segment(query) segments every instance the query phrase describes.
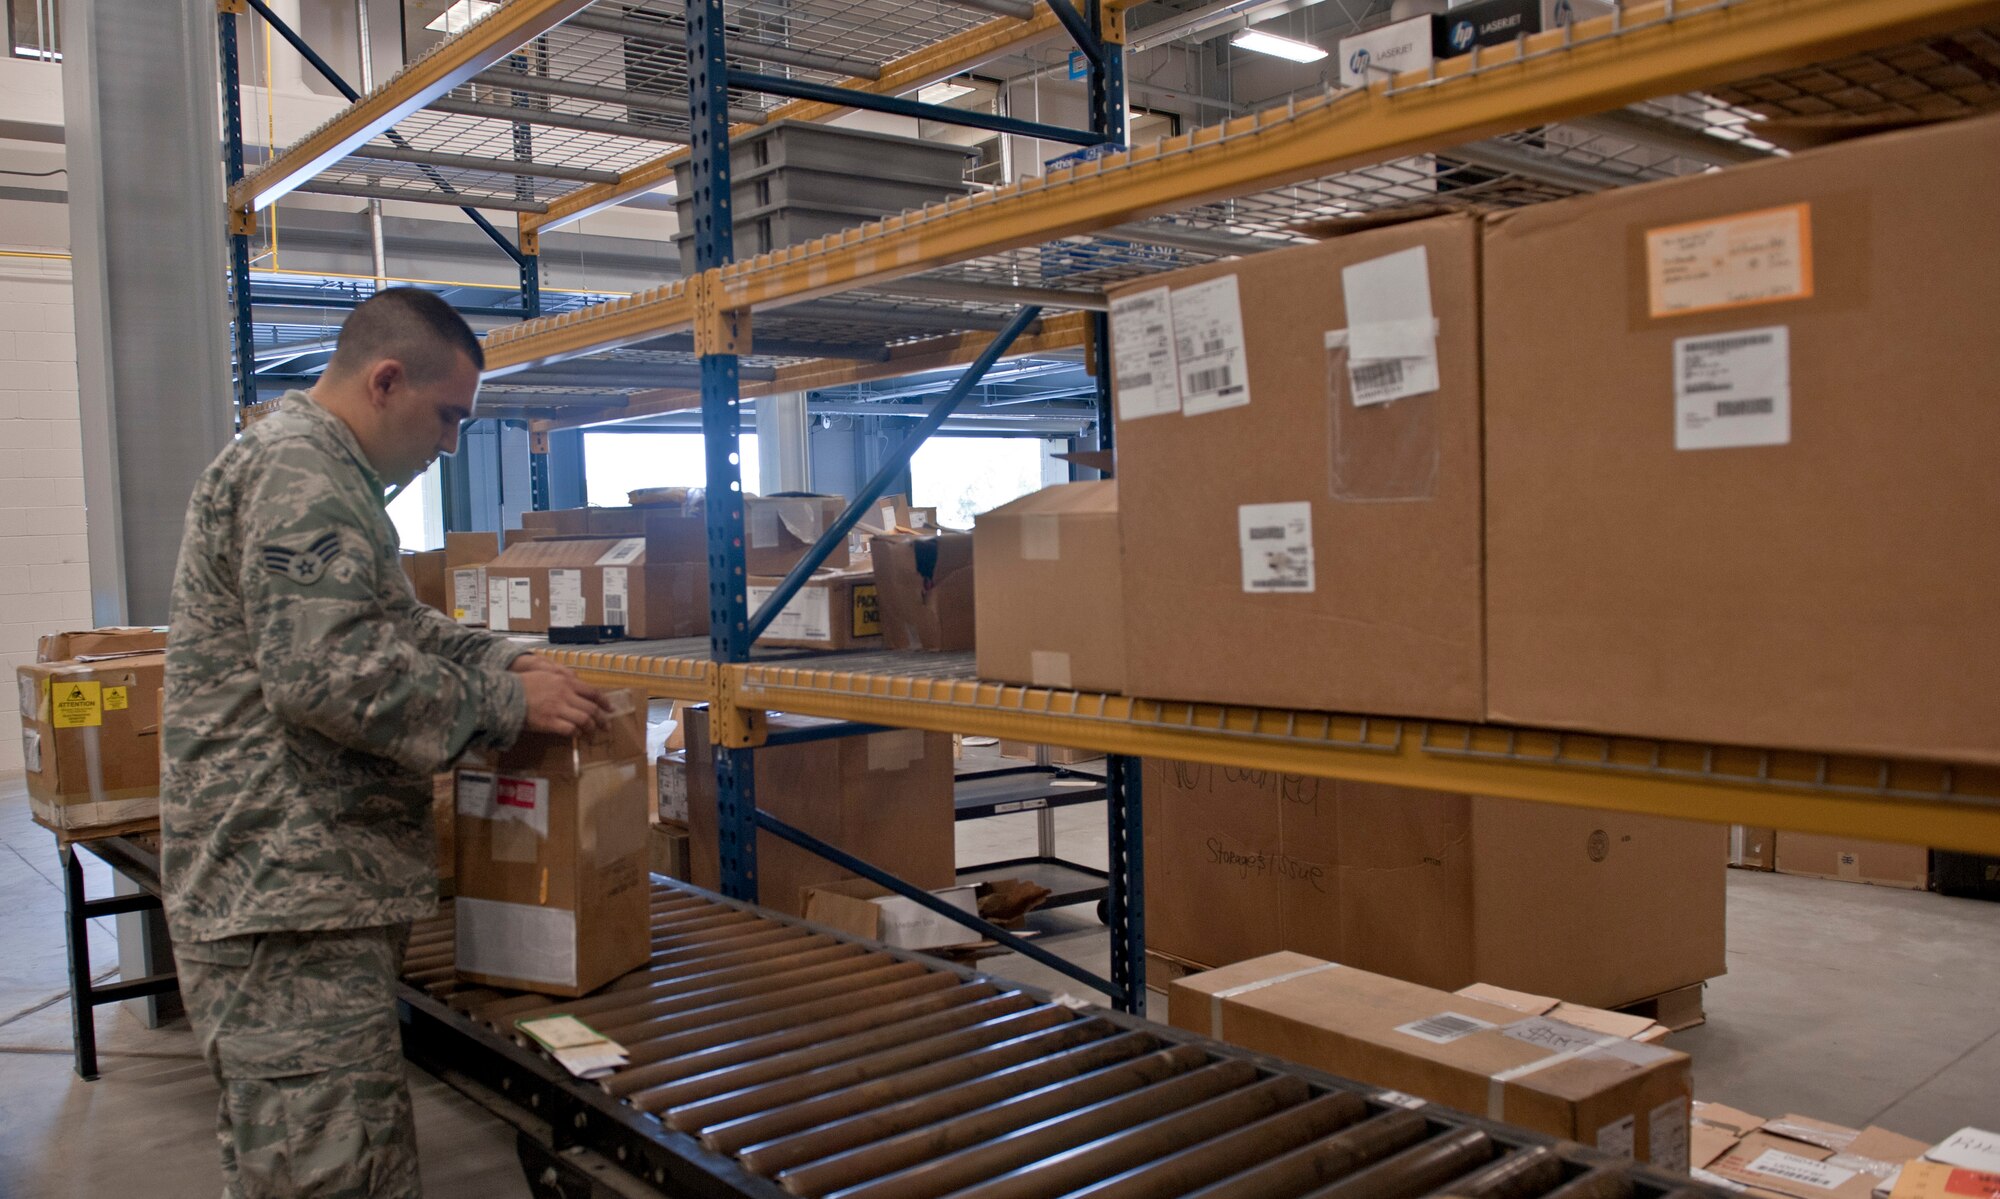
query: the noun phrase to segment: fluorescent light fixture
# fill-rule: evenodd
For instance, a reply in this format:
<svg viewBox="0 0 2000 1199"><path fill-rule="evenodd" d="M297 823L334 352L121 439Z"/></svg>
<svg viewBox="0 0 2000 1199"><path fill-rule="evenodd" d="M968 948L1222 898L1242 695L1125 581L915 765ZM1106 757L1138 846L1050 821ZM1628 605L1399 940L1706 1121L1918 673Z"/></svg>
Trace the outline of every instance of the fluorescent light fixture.
<svg viewBox="0 0 2000 1199"><path fill-rule="evenodd" d="M1308 43L1255 30L1246 29L1233 36L1230 41L1233 46L1301 63L1315 62L1327 57L1327 51Z"/></svg>
<svg viewBox="0 0 2000 1199"><path fill-rule="evenodd" d="M917 97L920 102L931 104L942 104L973 92L973 87L945 81L923 87L917 92Z"/></svg>
<svg viewBox="0 0 2000 1199"><path fill-rule="evenodd" d="M456 0L444 12L425 25L426 29L453 35L468 27L500 6L499 0Z"/></svg>

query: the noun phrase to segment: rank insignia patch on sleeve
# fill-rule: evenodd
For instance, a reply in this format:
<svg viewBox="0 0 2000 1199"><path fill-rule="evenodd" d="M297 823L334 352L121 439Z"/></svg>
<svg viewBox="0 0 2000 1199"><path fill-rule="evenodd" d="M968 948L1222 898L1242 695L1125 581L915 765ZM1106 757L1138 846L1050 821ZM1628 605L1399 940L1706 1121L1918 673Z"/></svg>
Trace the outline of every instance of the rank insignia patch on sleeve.
<svg viewBox="0 0 2000 1199"><path fill-rule="evenodd" d="M313 541L302 551L275 544L264 545L261 552L265 566L274 573L288 578L300 585L313 585L326 573L327 569L342 553L338 532L328 531Z"/></svg>

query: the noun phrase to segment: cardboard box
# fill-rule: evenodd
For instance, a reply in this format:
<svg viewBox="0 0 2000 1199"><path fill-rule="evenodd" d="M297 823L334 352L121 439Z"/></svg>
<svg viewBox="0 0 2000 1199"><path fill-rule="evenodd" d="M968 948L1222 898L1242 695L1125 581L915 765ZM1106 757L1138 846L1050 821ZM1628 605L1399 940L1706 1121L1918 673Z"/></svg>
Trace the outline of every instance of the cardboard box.
<svg viewBox="0 0 2000 1199"><path fill-rule="evenodd" d="M617 714L607 729L576 738L527 733L509 750L461 765L457 777L456 966L461 979L561 996L578 996L646 963L650 955L645 704L631 691L610 692Z"/></svg>
<svg viewBox="0 0 2000 1199"><path fill-rule="evenodd" d="M698 636L708 628L706 563L659 557L663 545L649 535L614 537L551 536L511 545L487 566L487 624L493 631L545 633L552 627L595 625L623 626L629 638L652 639Z"/></svg>
<svg viewBox="0 0 2000 1199"><path fill-rule="evenodd" d="M1211 968L1279 950L1298 951L1446 990L1478 982L1610 1009L1726 972L1722 826L1148 758L1143 762L1148 948Z"/></svg>
<svg viewBox="0 0 2000 1199"><path fill-rule="evenodd" d="M840 497L801 493L786 493L766 497L744 496L746 570L749 575L784 577L846 509L846 501ZM851 564L849 547L845 542L835 546L821 566L835 570Z"/></svg>
<svg viewBox="0 0 2000 1199"><path fill-rule="evenodd" d="M976 933L868 880L855 879L808 889L806 893L804 919L832 929L871 939L893 947L926 950L971 945L983 940ZM977 916L977 888L972 885L956 885L931 892L959 910Z"/></svg>
<svg viewBox="0 0 2000 1199"><path fill-rule="evenodd" d="M817 571L791 599L758 640L759 645L828 650L879 647L883 642L878 586L871 571L850 569ZM747 605L752 614L776 590L782 578L753 576L748 580Z"/></svg>
<svg viewBox="0 0 2000 1199"><path fill-rule="evenodd" d="M761 749L757 757L756 797L759 809L917 886L933 891L956 882L953 822L953 768L949 734L902 730ZM713 889L721 884L714 763L705 708L689 712L687 771L693 883ZM803 915L806 891L855 877L830 862L762 831L756 842L761 904L789 915ZM771 730L812 727L827 722L772 712L768 718Z"/></svg>
<svg viewBox="0 0 2000 1199"><path fill-rule="evenodd" d="M2000 534L2000 477L1983 449L2000 442L2000 407L1987 398L2000 358L1986 315L2000 306L2000 247L1989 212L2000 174L2000 119L1984 117L1874 136L1736 169L1503 212L1487 220L1485 275L1489 715L1499 721L1692 741L2000 763ZM1921 397L1922 420L1884 397ZM1693 264L1722 259L1714 274Z"/></svg>
<svg viewBox="0 0 2000 1199"><path fill-rule="evenodd" d="M1776 856L1776 870L1781 873L1924 891L1929 886L1929 850L1924 847L1787 831L1779 845Z"/></svg>
<svg viewBox="0 0 2000 1199"><path fill-rule="evenodd" d="M848 535L848 546L851 563L858 563L872 553L872 543L875 537L882 535L894 535L913 527L911 510L905 496L897 494L879 497Z"/></svg>
<svg viewBox="0 0 2000 1199"><path fill-rule="evenodd" d="M873 538L871 549L885 641L889 649L968 650L975 646L974 548L972 535L956 533L922 537L899 535Z"/></svg>
<svg viewBox="0 0 2000 1199"><path fill-rule="evenodd" d="M1484 711L1482 648L1478 222L1467 216L1448 216L1340 236L1320 243L1148 278L1113 290L1123 581L1129 694L1169 699L1474 720ZM1166 368L1156 333L1164 320L1180 338L1223 349Z"/></svg>
<svg viewBox="0 0 2000 1199"><path fill-rule="evenodd" d="M1730 834L1728 864L1735 868L1768 871L1775 869L1776 857L1776 829L1736 826L1731 827Z"/></svg>
<svg viewBox="0 0 2000 1199"><path fill-rule="evenodd" d="M164 652L169 631L164 627L136 627L114 626L94 629L44 634L38 640L36 662L50 662L137 653Z"/></svg>
<svg viewBox="0 0 2000 1199"><path fill-rule="evenodd" d="M402 567L418 602L448 614L452 611L452 595L449 589L445 550L420 551L403 551L400 556Z"/></svg>
<svg viewBox="0 0 2000 1199"><path fill-rule="evenodd" d="M1720 1155L1697 1169L1749 1190L1754 1199L1780 1195L1792 1199L1869 1199L1906 1161L1925 1152L1925 1144L1875 1126L1857 1130L1797 1115L1789 1115L1768 1121L1734 1142Z"/></svg>
<svg viewBox="0 0 2000 1199"><path fill-rule="evenodd" d="M1121 598L1118 483L1109 480L1055 485L1030 494L978 516L973 534L980 569L975 580L976 664L981 678L1051 688L1123 693L1127 685L1127 662Z"/></svg>
<svg viewBox="0 0 2000 1199"><path fill-rule="evenodd" d="M1169 1019L1173 1026L1378 1086L1597 1147L1609 1153L1678 1169L1687 1163L1691 1091L1689 1058L1675 1051L1631 1041L1300 954L1278 953L1180 979L1169 987Z"/></svg>
<svg viewBox="0 0 2000 1199"><path fill-rule="evenodd" d="M32 813L38 823L66 835L154 820L159 816L161 692L164 680L165 654L146 652L90 661L57 661L17 667L24 766Z"/></svg>
<svg viewBox="0 0 2000 1199"><path fill-rule="evenodd" d="M690 876L690 835L685 823L661 821L653 825L649 831L649 860L651 873L686 881Z"/></svg>
<svg viewBox="0 0 2000 1199"><path fill-rule="evenodd" d="M449 601L446 611L460 623L470 626L485 626L487 618L487 592L485 568L500 552L500 535L492 532L446 532L444 549Z"/></svg>
<svg viewBox="0 0 2000 1199"><path fill-rule="evenodd" d="M1649 1017L1561 1001L1555 997L1535 995L1480 982L1457 989L1456 994L1508 1008L1526 1016L1543 1016L1598 1033L1649 1044L1662 1042L1671 1030Z"/></svg>
<svg viewBox="0 0 2000 1199"><path fill-rule="evenodd" d="M1004 740L998 742L998 753L1003 756L1033 762L1037 761L1037 750L1046 750L1046 764L1067 766L1103 760L1106 756L1104 751L1057 746L1038 746L1032 743Z"/></svg>

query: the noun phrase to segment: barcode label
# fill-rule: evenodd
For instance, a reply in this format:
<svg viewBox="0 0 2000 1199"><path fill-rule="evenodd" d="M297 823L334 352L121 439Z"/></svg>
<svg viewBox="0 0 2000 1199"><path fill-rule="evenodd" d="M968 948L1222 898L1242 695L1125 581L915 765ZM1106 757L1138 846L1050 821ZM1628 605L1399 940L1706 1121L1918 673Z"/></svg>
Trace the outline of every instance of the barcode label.
<svg viewBox="0 0 2000 1199"><path fill-rule="evenodd" d="M1447 1044L1477 1032L1494 1028L1493 1024L1454 1012L1442 1012L1430 1017L1397 1027L1395 1031L1437 1044Z"/></svg>
<svg viewBox="0 0 2000 1199"><path fill-rule="evenodd" d="M629 625L628 614L629 575L627 567L611 567L603 569L603 624L624 627Z"/></svg>
<svg viewBox="0 0 2000 1199"><path fill-rule="evenodd" d="M1249 529L1246 535L1252 540L1282 539L1285 535L1284 527L1277 526L1260 526Z"/></svg>
<svg viewBox="0 0 2000 1199"><path fill-rule="evenodd" d="M1675 446L1680 450L1786 445L1790 439L1789 328L1777 326L1731 334L1676 339L1674 344Z"/></svg>
<svg viewBox="0 0 2000 1199"><path fill-rule="evenodd" d="M1253 594L1276 592L1311 593L1315 587L1310 501L1239 506L1239 535L1244 592Z"/></svg>
<svg viewBox="0 0 2000 1199"><path fill-rule="evenodd" d="M1153 374L1149 371L1144 373L1123 377L1119 381L1122 386L1134 388L1151 388L1153 383Z"/></svg>
<svg viewBox="0 0 2000 1199"><path fill-rule="evenodd" d="M1227 347L1227 343L1218 338L1211 338L1203 341L1200 353L1205 356L1222 353Z"/></svg>
<svg viewBox="0 0 2000 1199"><path fill-rule="evenodd" d="M1775 406L1774 400L1770 398L1758 398L1741 400L1720 400L1715 403L1715 416L1720 417L1732 417L1750 415L1767 415L1773 413Z"/></svg>
<svg viewBox="0 0 2000 1199"><path fill-rule="evenodd" d="M1200 393L1220 392L1230 387L1233 381L1229 367L1221 367L1194 371L1188 376L1189 390Z"/></svg>
<svg viewBox="0 0 2000 1199"><path fill-rule="evenodd" d="M1181 399L1173 338L1170 289L1159 287L1118 297L1110 305L1111 352L1118 419L1129 420L1181 411Z"/></svg>
<svg viewBox="0 0 2000 1199"><path fill-rule="evenodd" d="M1401 360L1389 359L1380 361L1357 363L1350 370L1354 390L1359 394L1399 386L1405 377Z"/></svg>

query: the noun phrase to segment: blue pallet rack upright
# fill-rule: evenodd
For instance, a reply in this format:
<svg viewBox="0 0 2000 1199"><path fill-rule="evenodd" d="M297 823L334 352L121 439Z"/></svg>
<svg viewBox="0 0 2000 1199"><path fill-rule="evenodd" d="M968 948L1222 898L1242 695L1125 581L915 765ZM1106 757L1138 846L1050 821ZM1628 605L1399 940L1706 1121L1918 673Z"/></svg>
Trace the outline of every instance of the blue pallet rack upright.
<svg viewBox="0 0 2000 1199"><path fill-rule="evenodd" d="M1121 38L1094 1L1087 17L1065 0L1045 0L1089 60L1091 126L1081 131L729 67L722 0L688 0L686 24L690 118L690 196L697 274L692 281L707 468L711 654L719 664L748 662L754 642L906 466L912 454L952 413L986 372L1039 317L1038 307L1022 306L919 425L914 428L755 613L748 611L743 496L739 454L739 356L747 342L748 313L721 312L718 271L733 260L728 101L730 88L945 122L1088 147L1122 144L1125 126ZM1036 945L957 910L933 896L758 809L755 782L755 748L828 736L819 729L803 736L768 733L759 712L718 707L713 715L722 891L734 899L758 898L757 839L760 830L809 850L1111 998L1124 1012L1142 1012L1145 1005L1140 773L1137 760L1113 755L1108 764L1109 883L1106 910L1112 949L1110 980L1097 977ZM1099 324L1097 373L1101 438L1109 444L1110 412L1104 328ZM875 726L855 724L832 735L876 732Z"/></svg>

